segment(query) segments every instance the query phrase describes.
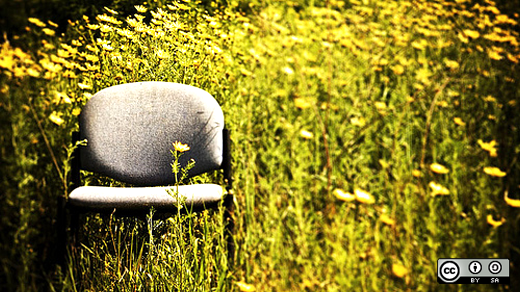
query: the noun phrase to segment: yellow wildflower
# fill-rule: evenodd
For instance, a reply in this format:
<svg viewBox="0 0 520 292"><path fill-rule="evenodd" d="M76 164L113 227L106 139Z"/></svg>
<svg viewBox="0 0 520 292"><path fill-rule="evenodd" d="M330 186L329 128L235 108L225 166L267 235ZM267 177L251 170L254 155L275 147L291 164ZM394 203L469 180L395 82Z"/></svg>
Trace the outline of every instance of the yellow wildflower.
<svg viewBox="0 0 520 292"><path fill-rule="evenodd" d="M40 72L34 68L31 68L27 69L27 74L32 77L38 77L40 76Z"/></svg>
<svg viewBox="0 0 520 292"><path fill-rule="evenodd" d="M72 55L76 55L78 51L78 49L72 46L65 44L61 44L62 47L68 52ZM74 40L73 43L74 45Z"/></svg>
<svg viewBox="0 0 520 292"><path fill-rule="evenodd" d="M220 47L214 44L213 44L207 48L209 49L209 50L212 55L217 55L222 53L223 51Z"/></svg>
<svg viewBox="0 0 520 292"><path fill-rule="evenodd" d="M459 64L459 63L453 60L446 59L444 62L446 66L447 67L452 70L454 70L458 69L460 65Z"/></svg>
<svg viewBox="0 0 520 292"><path fill-rule="evenodd" d="M142 5L135 5L134 7L137 11L137 12L141 13L145 13L147 10L147 8Z"/></svg>
<svg viewBox="0 0 520 292"><path fill-rule="evenodd" d="M512 207L519 208L520 208L520 200L514 199L510 199L508 196L508 191L505 191L504 195L504 199L507 204Z"/></svg>
<svg viewBox="0 0 520 292"><path fill-rule="evenodd" d="M464 127L467 124L459 117L454 117L454 123L460 126Z"/></svg>
<svg viewBox="0 0 520 292"><path fill-rule="evenodd" d="M382 222L390 226L394 226L395 224L395 220L391 218L387 215L385 214L381 214L379 218Z"/></svg>
<svg viewBox="0 0 520 292"><path fill-rule="evenodd" d="M85 59L90 62L95 62L99 61L99 57L98 57L94 55L87 55L89 54L85 55Z"/></svg>
<svg viewBox="0 0 520 292"><path fill-rule="evenodd" d="M491 214L488 214L486 220L487 218L487 223L495 227L501 226L504 222L506 222L505 218L501 218L500 221L496 221Z"/></svg>
<svg viewBox="0 0 520 292"><path fill-rule="evenodd" d="M476 39L480 37L480 33L478 31L466 29L467 30L463 30L464 34L467 36L471 37L472 39Z"/></svg>
<svg viewBox="0 0 520 292"><path fill-rule="evenodd" d="M248 77L248 76L252 76L253 74L252 72L244 68L240 68L240 72L243 76Z"/></svg>
<svg viewBox="0 0 520 292"><path fill-rule="evenodd" d="M282 70L285 74L290 75L294 74L294 72L291 68L286 66L287 67L282 68Z"/></svg>
<svg viewBox="0 0 520 292"><path fill-rule="evenodd" d="M104 33L107 33L113 31L112 27L108 25L104 24L102 24L100 28L100 31Z"/></svg>
<svg viewBox="0 0 520 292"><path fill-rule="evenodd" d="M132 18L129 18L126 20L128 24L132 27L136 27L141 23L137 20Z"/></svg>
<svg viewBox="0 0 520 292"><path fill-rule="evenodd" d="M241 292L251 292L256 291L256 289L253 285L249 284L245 283L247 282L240 281L235 283Z"/></svg>
<svg viewBox="0 0 520 292"><path fill-rule="evenodd" d="M115 49L111 46L111 45L103 43L102 46L103 49L107 51L111 51Z"/></svg>
<svg viewBox="0 0 520 292"><path fill-rule="evenodd" d="M161 20L159 20L155 18L153 18L152 21L152 23L158 26L160 26L164 24L165 23Z"/></svg>
<svg viewBox="0 0 520 292"><path fill-rule="evenodd" d="M379 159L379 161L378 161L384 170L385 169L386 169L390 167L390 165L387 161L383 159Z"/></svg>
<svg viewBox="0 0 520 292"><path fill-rule="evenodd" d="M402 65L398 64L392 67L391 68L394 73L394 74L398 75L402 75L404 73L405 69Z"/></svg>
<svg viewBox="0 0 520 292"><path fill-rule="evenodd" d="M490 41L499 42L507 42L508 40L508 39L502 36L495 32L494 32L484 35L484 38L490 40Z"/></svg>
<svg viewBox="0 0 520 292"><path fill-rule="evenodd" d="M412 47L418 50L423 50L427 47L428 43L425 39L419 39L421 40L417 40L411 43Z"/></svg>
<svg viewBox="0 0 520 292"><path fill-rule="evenodd" d="M437 163L434 163L430 165L430 170L435 173L440 174L445 174L449 173L449 169L442 165Z"/></svg>
<svg viewBox="0 0 520 292"><path fill-rule="evenodd" d="M413 176L418 178L423 176L422 175L422 174L420 170L416 169L415 168L412 172L412 174Z"/></svg>
<svg viewBox="0 0 520 292"><path fill-rule="evenodd" d="M448 189L443 186L432 181L429 183L429 187L430 187L432 191L431 194L432 196L443 195L449 195L450 193Z"/></svg>
<svg viewBox="0 0 520 292"><path fill-rule="evenodd" d="M320 107L320 109L324 110L329 109L333 109L331 110L338 111L339 109L339 107L335 104L330 103L326 102L323 102Z"/></svg>
<svg viewBox="0 0 520 292"><path fill-rule="evenodd" d="M80 83L78 83L78 87L81 89L92 89L92 86L88 84Z"/></svg>
<svg viewBox="0 0 520 292"><path fill-rule="evenodd" d="M66 93L62 92L55 91L55 98L53 99L53 103L56 104L60 104L61 102L62 101L68 104L71 104L72 102L68 95Z"/></svg>
<svg viewBox="0 0 520 292"><path fill-rule="evenodd" d="M26 71L27 70L23 70L25 69L20 67L15 67L13 70L14 76L17 78L21 78L25 77Z"/></svg>
<svg viewBox="0 0 520 292"><path fill-rule="evenodd" d="M47 20L48 24L56 28L58 27L58 24L55 23L49 20L48 21Z"/></svg>
<svg viewBox="0 0 520 292"><path fill-rule="evenodd" d="M295 98L294 101L296 107L300 109L304 109L309 108L313 105L310 102L303 98Z"/></svg>
<svg viewBox="0 0 520 292"><path fill-rule="evenodd" d="M102 21L110 23L117 25L121 24L122 22L116 19L115 17L104 14L102 15L98 15L97 17L98 21Z"/></svg>
<svg viewBox="0 0 520 292"><path fill-rule="evenodd" d="M500 10L497 7L493 6L490 6L486 7L486 10L494 14L500 14Z"/></svg>
<svg viewBox="0 0 520 292"><path fill-rule="evenodd" d="M92 24L87 24L86 27L90 30L96 30L100 28L100 25Z"/></svg>
<svg viewBox="0 0 520 292"><path fill-rule="evenodd" d="M402 278L408 274L409 272L407 268L400 264L392 264L392 273L397 277Z"/></svg>
<svg viewBox="0 0 520 292"><path fill-rule="evenodd" d="M13 56L9 55L5 55L0 57L0 68L11 70L14 68L15 62Z"/></svg>
<svg viewBox="0 0 520 292"><path fill-rule="evenodd" d="M442 101L437 102L437 105L441 106L439 107L443 107L445 108L449 106L449 104L445 101L444 100Z"/></svg>
<svg viewBox="0 0 520 292"><path fill-rule="evenodd" d="M504 23L514 25L512 26L516 26L518 23L518 22L510 18L506 15L504 14L500 14L502 15L497 15L495 18L495 23L498 24Z"/></svg>
<svg viewBox="0 0 520 292"><path fill-rule="evenodd" d="M378 111L383 112L385 111L387 107L386 103L382 102L375 102L374 105Z"/></svg>
<svg viewBox="0 0 520 292"><path fill-rule="evenodd" d="M211 27L216 28L220 27L221 26L218 22L214 21L210 21L208 25Z"/></svg>
<svg viewBox="0 0 520 292"><path fill-rule="evenodd" d="M481 75L485 77L489 77L490 75L489 71L485 70L478 70Z"/></svg>
<svg viewBox="0 0 520 292"><path fill-rule="evenodd" d="M49 80L50 80L56 77L57 74L52 72L45 72L44 77L42 78Z"/></svg>
<svg viewBox="0 0 520 292"><path fill-rule="evenodd" d="M495 60L499 60L503 59L503 56L498 52L494 50L488 50L488 55L491 59Z"/></svg>
<svg viewBox="0 0 520 292"><path fill-rule="evenodd" d="M55 31L51 29L47 28L43 28L42 30L46 35L53 36L55 35Z"/></svg>
<svg viewBox="0 0 520 292"><path fill-rule="evenodd" d="M311 139L315 136L310 132L305 130L301 130L300 132L300 136L305 139Z"/></svg>
<svg viewBox="0 0 520 292"><path fill-rule="evenodd" d="M506 176L507 173L500 170L499 168L495 167L484 167L484 172L489 175L491 176L498 177L502 177Z"/></svg>
<svg viewBox="0 0 520 292"><path fill-rule="evenodd" d="M71 57L71 53L65 50L59 49L57 51L57 56L61 58L67 58Z"/></svg>
<svg viewBox="0 0 520 292"><path fill-rule="evenodd" d="M355 189L354 192L356 199L358 202L366 204L374 204L375 202L375 200L373 196L367 192L363 190L359 189Z"/></svg>
<svg viewBox="0 0 520 292"><path fill-rule="evenodd" d="M509 53L506 54L508 55L506 55L508 59L512 62L516 64L519 62L519 58Z"/></svg>
<svg viewBox="0 0 520 292"><path fill-rule="evenodd" d="M494 96L488 95L482 99L487 102L496 102L496 98L492 97Z"/></svg>
<svg viewBox="0 0 520 292"><path fill-rule="evenodd" d="M174 148L177 152L185 152L191 149L190 148L187 144L182 144L181 142L177 141L173 143L172 144Z"/></svg>
<svg viewBox="0 0 520 292"><path fill-rule="evenodd" d="M169 58L169 54L166 52L162 50L157 50L156 54L159 59L165 59Z"/></svg>
<svg viewBox="0 0 520 292"><path fill-rule="evenodd" d="M49 117L50 120L54 123L59 126L60 125L64 123L64 120L58 115L56 111L54 111Z"/></svg>
<svg viewBox="0 0 520 292"><path fill-rule="evenodd" d="M461 33L458 33L457 37L458 37L460 41L464 43L468 43L469 41L467 37Z"/></svg>
<svg viewBox="0 0 520 292"><path fill-rule="evenodd" d="M446 41L442 39L438 39L437 42L437 48L441 49L449 47L453 45L453 42L451 41Z"/></svg>
<svg viewBox="0 0 520 292"><path fill-rule="evenodd" d="M497 144L495 140L493 140L489 142L484 142L480 139L477 141L479 145L483 150L488 151L491 157L496 157L497 155L497 151L496 146Z"/></svg>
<svg viewBox="0 0 520 292"><path fill-rule="evenodd" d="M117 29L117 33L122 36L127 37L125 38L132 39L133 37L133 32L131 30L125 29Z"/></svg>
<svg viewBox="0 0 520 292"><path fill-rule="evenodd" d="M35 24L37 26L41 27L45 27L46 25L46 24L37 18L28 18L28 21L31 23Z"/></svg>
<svg viewBox="0 0 520 292"><path fill-rule="evenodd" d="M351 124L353 124L355 126L361 127L365 126L366 122L366 120L362 117L354 117L350 119Z"/></svg>
<svg viewBox="0 0 520 292"><path fill-rule="evenodd" d="M387 66L389 64L389 60L385 58L381 58L381 59L375 61L374 64L376 65L383 66Z"/></svg>
<svg viewBox="0 0 520 292"><path fill-rule="evenodd" d="M103 8L109 12L109 13L114 14L118 14L118 12L107 7L105 7Z"/></svg>
<svg viewBox="0 0 520 292"><path fill-rule="evenodd" d="M77 78L76 72L75 74L74 72L70 70L66 70L65 73L64 71L62 76L66 78L70 78L72 79Z"/></svg>
<svg viewBox="0 0 520 292"><path fill-rule="evenodd" d="M428 85L432 82L428 79L430 78L432 74L428 68L422 68L417 70L416 71L416 79L420 82L425 85Z"/></svg>
<svg viewBox="0 0 520 292"><path fill-rule="evenodd" d="M348 192L344 192L343 190L339 189L335 189L334 192L333 192L337 199L348 202L350 202L356 199L356 196Z"/></svg>

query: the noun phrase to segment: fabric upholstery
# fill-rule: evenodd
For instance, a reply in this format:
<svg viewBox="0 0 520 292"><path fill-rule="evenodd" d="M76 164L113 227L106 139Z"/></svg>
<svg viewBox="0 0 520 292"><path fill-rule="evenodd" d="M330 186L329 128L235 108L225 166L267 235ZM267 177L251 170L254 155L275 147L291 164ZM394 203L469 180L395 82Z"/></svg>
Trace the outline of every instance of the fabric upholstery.
<svg viewBox="0 0 520 292"><path fill-rule="evenodd" d="M72 206L91 209L102 210L104 209L109 211L114 209L124 211L133 210L147 210L151 207L160 210L176 210L177 196L176 192L176 187L142 187L130 188L112 187L90 186L83 186L77 188L72 191L69 197L69 202ZM179 186L178 191L179 198L186 198L185 203L187 207L203 207L215 204L222 200L224 193L223 187L215 184L198 184L194 185L185 185ZM171 193L166 192L169 189Z"/></svg>
<svg viewBox="0 0 520 292"><path fill-rule="evenodd" d="M80 148L81 168L108 176L117 180L140 186L168 185L174 182L171 165L172 159L172 143L176 141L189 145L191 149L183 154L180 161L183 168L191 158L195 160L195 166L189 173L189 177L213 170L219 169L222 163L223 144L222 131L224 127L224 119L222 111L215 99L204 90L187 85L163 82L140 82L113 86L96 93L86 104L80 116L80 139L87 139L87 145Z"/></svg>

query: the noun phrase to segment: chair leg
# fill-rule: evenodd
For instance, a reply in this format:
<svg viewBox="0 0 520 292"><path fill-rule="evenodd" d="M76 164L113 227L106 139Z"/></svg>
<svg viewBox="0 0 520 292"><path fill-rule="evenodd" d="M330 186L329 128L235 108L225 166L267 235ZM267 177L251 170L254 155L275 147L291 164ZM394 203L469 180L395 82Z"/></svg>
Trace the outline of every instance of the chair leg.
<svg viewBox="0 0 520 292"><path fill-rule="evenodd" d="M223 171L224 181L227 185L226 187L227 193L224 202L226 210L224 216L224 222L226 228L226 232L228 255L228 260L230 268L233 266L234 262L235 249L234 236L233 238L235 225L233 218L234 210L234 199L232 187L233 180L231 170L231 147L230 130L226 128L223 131L223 163L222 167Z"/></svg>
<svg viewBox="0 0 520 292"><path fill-rule="evenodd" d="M234 210L234 196L230 193L225 197L224 202L226 210L225 211L224 216L225 232L225 236L227 240L227 245L228 259L229 267L232 268L234 264L235 247L234 236L235 223L233 218Z"/></svg>
<svg viewBox="0 0 520 292"><path fill-rule="evenodd" d="M70 228L70 232L72 237L70 241L71 248L73 253L78 239L79 229L79 214L80 213L72 211L74 212L70 212L70 222L69 226Z"/></svg>

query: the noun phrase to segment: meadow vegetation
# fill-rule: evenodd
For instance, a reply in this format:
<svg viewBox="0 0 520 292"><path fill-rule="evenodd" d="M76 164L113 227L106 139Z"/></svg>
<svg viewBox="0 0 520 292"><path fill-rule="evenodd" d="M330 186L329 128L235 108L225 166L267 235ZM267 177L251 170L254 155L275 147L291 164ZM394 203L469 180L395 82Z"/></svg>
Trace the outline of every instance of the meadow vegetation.
<svg viewBox="0 0 520 292"><path fill-rule="evenodd" d="M101 14L70 21L65 34L57 33L57 23L31 17L24 37L30 51L3 42L0 57L0 190L0 227L0 290L38 291L43 287L58 291L192 291L377 291L486 290L490 287L437 285L436 272L438 258L510 258L512 276L520 274L520 166L519 63L520 53L517 12L501 11L493 1L448 0L430 1L419 0L283 1L213 1L201 3L191 0L137 5L127 18L108 6ZM69 248L67 264L62 268L54 265L56 198L67 194L72 131L78 129L77 118L83 105L96 92L111 85L149 80L185 83L207 90L221 104L231 136L236 203L235 264L228 265L221 209L162 219L149 216L144 220L93 215L85 217L80 231L81 243ZM510 285L498 286L499 290L517 290L520 284L514 276ZM94 184L107 181L85 173L86 183Z"/></svg>

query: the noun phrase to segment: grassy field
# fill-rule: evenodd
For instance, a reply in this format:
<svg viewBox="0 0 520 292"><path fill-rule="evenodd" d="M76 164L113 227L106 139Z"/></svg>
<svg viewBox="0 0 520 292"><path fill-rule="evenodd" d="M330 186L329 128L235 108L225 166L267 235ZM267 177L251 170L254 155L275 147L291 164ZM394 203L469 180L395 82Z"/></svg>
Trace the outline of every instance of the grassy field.
<svg viewBox="0 0 520 292"><path fill-rule="evenodd" d="M492 1L368 1L330 1L213 2L202 6L190 1L157 2L135 7L135 14L124 17L108 7L103 14L70 22L67 32L59 36L54 23L34 18L29 19L26 51L4 42L0 59L0 141L2 178L0 254L2 290L15 291L185 291L456 291L513 290L519 289L520 259L520 165L517 160L520 152L518 65L520 59L518 13L503 14ZM92 215L84 218L80 233L80 244L69 247L67 264L61 269L53 264L57 196L67 196L71 132L77 128L77 117L83 105L96 92L111 85L148 80L178 82L204 88L219 101L232 134L236 231L235 264L228 266L222 209L160 219L152 214L143 220ZM437 258L510 258L511 285L437 285ZM107 183L106 179L84 173L87 184Z"/></svg>

